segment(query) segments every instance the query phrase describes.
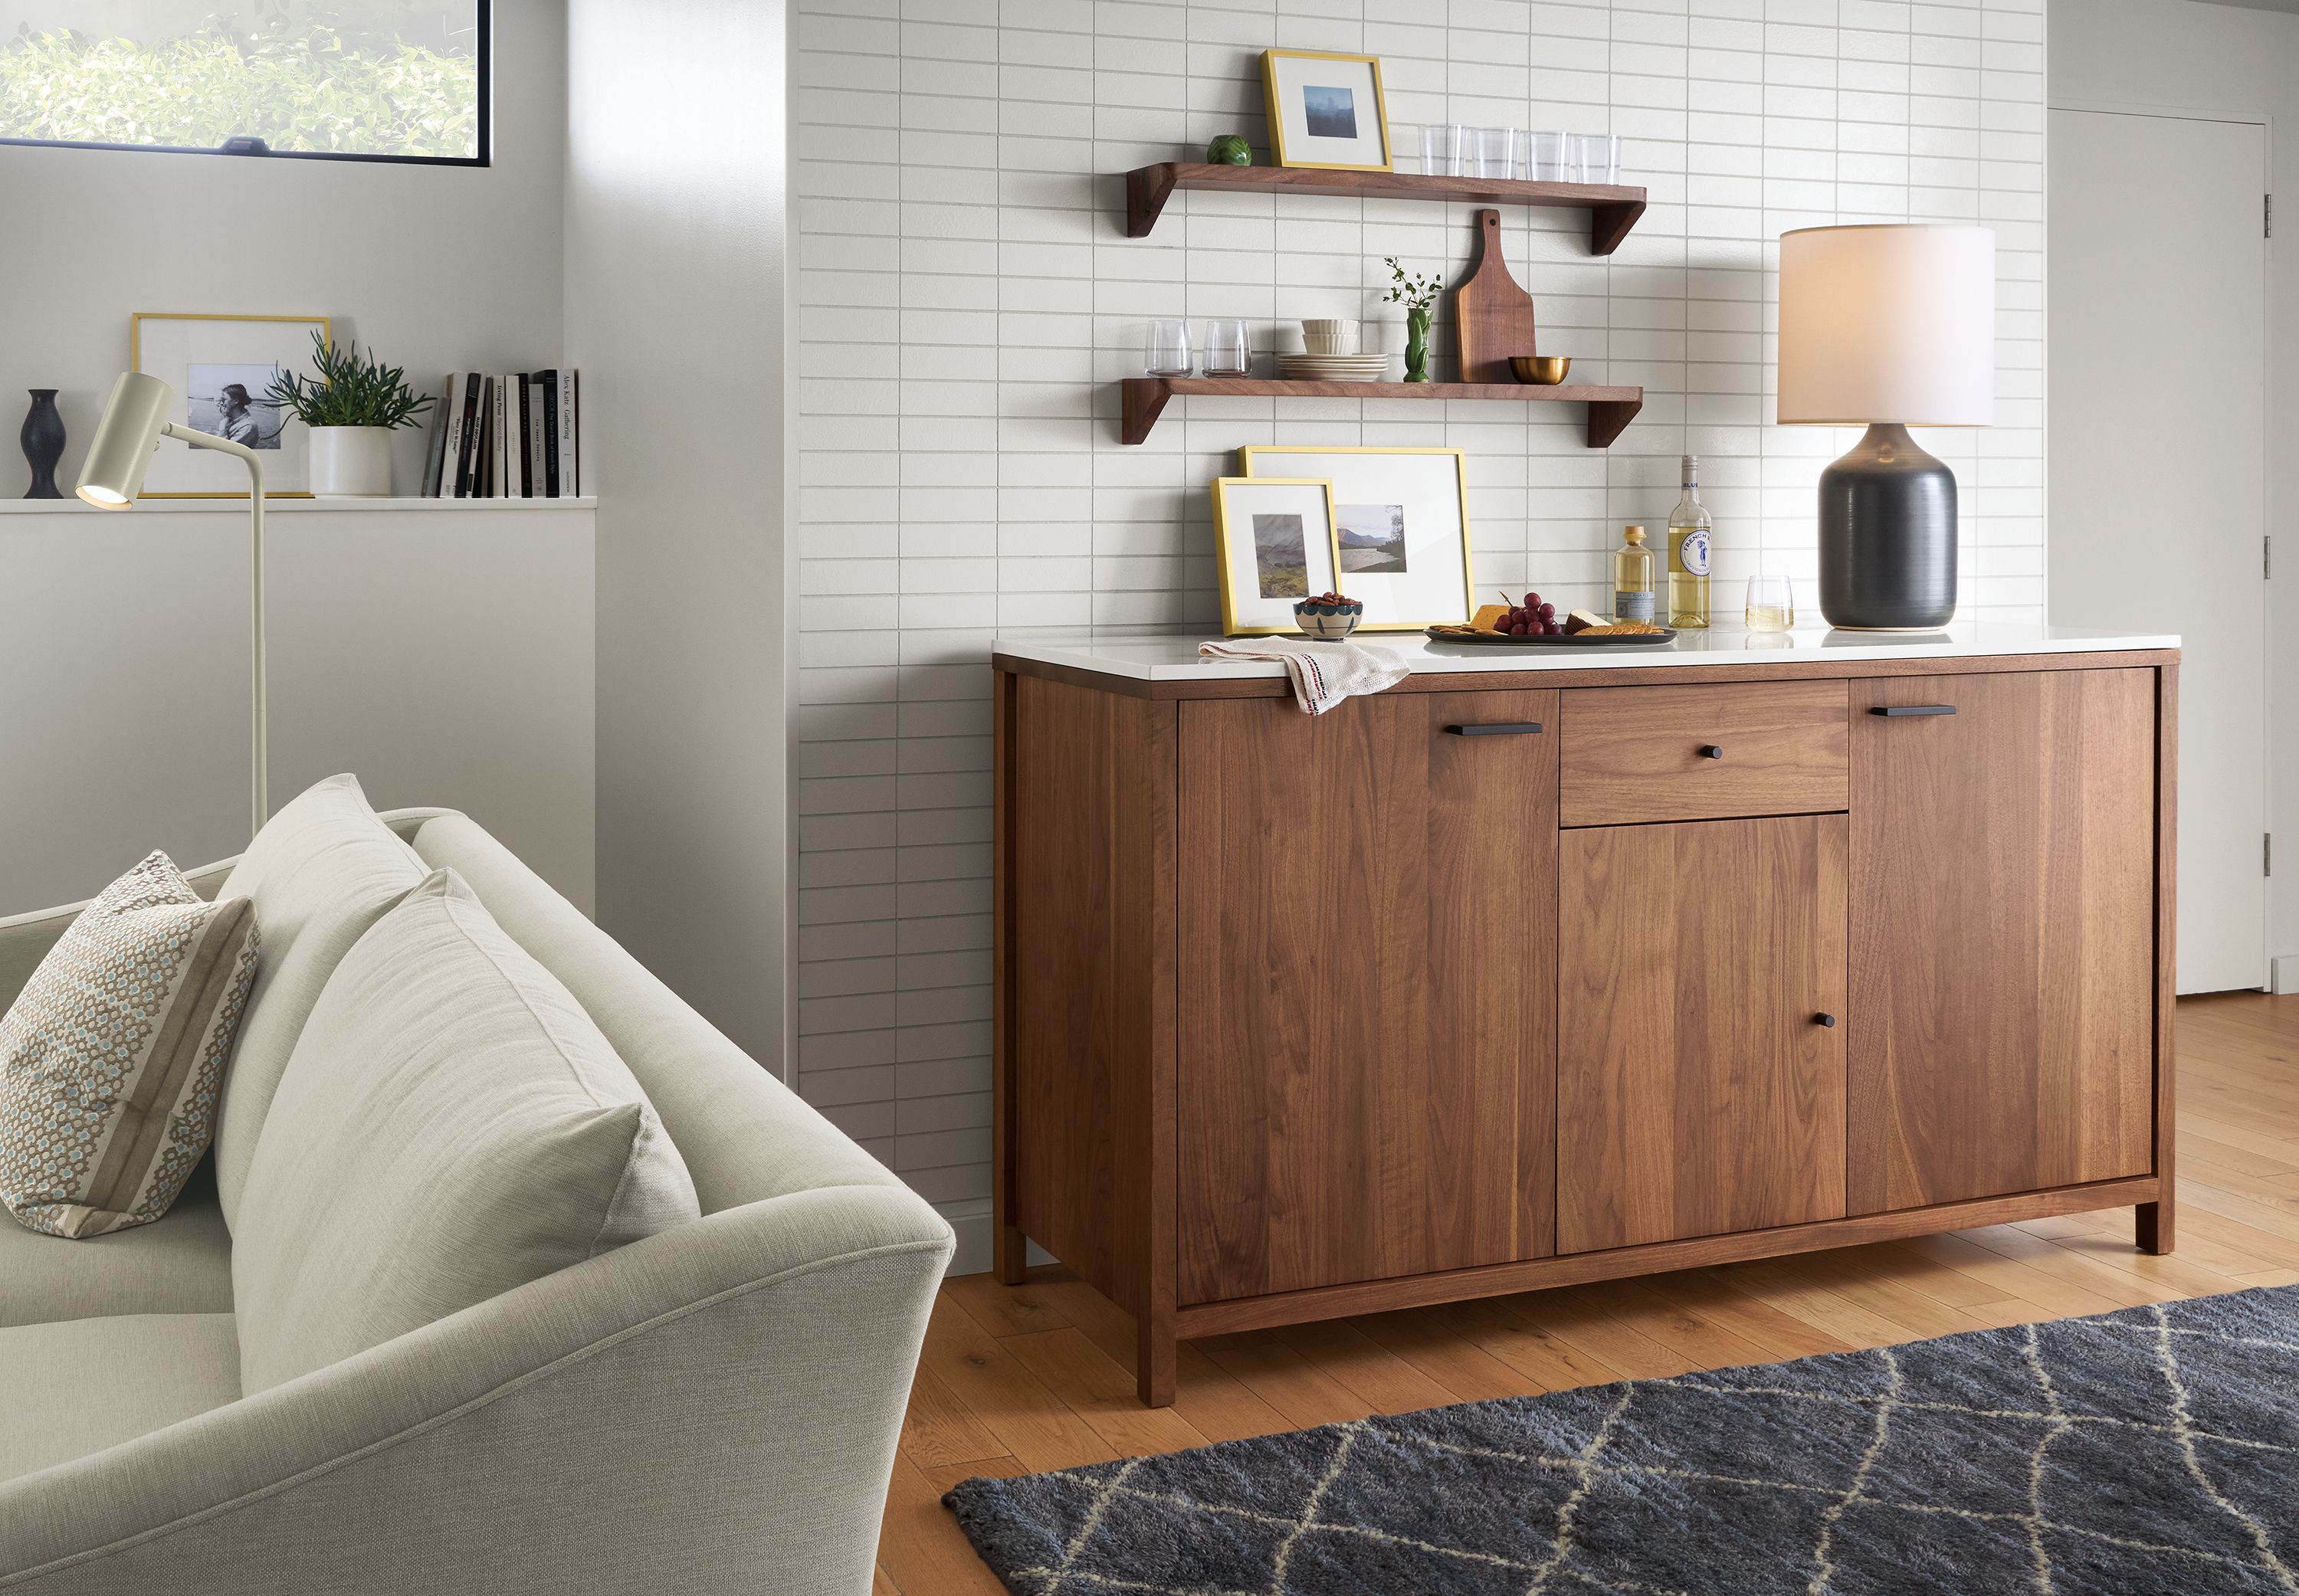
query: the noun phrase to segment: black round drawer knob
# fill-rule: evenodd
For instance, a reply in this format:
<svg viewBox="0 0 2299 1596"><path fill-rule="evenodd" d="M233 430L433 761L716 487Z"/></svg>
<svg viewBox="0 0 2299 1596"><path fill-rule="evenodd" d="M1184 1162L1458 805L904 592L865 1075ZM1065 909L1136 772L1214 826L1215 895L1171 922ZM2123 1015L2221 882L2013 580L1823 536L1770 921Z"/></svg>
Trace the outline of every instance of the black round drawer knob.
<svg viewBox="0 0 2299 1596"><path fill-rule="evenodd" d="M1697 751L1700 756L1711 759L1722 759L1724 751L1720 745L1708 744L1701 746Z"/></svg>
<svg viewBox="0 0 2299 1596"><path fill-rule="evenodd" d="M1823 1012L1815 1014L1814 1019L1816 1023L1823 1027L1833 1028L1837 1023L1837 1018L1834 1014Z"/></svg>

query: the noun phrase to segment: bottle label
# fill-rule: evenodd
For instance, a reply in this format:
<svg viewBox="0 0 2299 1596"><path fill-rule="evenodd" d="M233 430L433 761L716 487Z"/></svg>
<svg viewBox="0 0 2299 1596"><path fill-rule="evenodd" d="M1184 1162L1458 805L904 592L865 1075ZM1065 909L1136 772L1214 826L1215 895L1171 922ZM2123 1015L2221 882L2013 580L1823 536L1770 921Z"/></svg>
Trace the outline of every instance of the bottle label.
<svg viewBox="0 0 2299 1596"><path fill-rule="evenodd" d="M1655 594L1651 591L1615 591L1614 609L1616 619L1625 621L1652 622L1655 615Z"/></svg>
<svg viewBox="0 0 2299 1596"><path fill-rule="evenodd" d="M1705 530L1694 529L1682 533L1677 550L1679 566L1685 574L1697 576L1707 576L1710 566L1710 533Z"/></svg>

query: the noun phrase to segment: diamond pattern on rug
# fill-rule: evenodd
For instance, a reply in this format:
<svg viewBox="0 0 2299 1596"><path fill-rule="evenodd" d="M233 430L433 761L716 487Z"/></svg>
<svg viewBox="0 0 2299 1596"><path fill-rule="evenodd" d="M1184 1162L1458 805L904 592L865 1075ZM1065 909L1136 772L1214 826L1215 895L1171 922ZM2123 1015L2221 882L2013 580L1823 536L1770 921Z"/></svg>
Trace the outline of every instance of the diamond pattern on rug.
<svg viewBox="0 0 2299 1596"><path fill-rule="evenodd" d="M2273 1287L2051 1324L1978 1332L1893 1348L1448 1407L1031 1476L967 1480L944 1498L978 1551L1017 1596L1524 1596L1600 1592L1632 1596L1909 1596L1909 1592L2034 1592L2040 1596L2299 1596L2299 1287Z"/></svg>

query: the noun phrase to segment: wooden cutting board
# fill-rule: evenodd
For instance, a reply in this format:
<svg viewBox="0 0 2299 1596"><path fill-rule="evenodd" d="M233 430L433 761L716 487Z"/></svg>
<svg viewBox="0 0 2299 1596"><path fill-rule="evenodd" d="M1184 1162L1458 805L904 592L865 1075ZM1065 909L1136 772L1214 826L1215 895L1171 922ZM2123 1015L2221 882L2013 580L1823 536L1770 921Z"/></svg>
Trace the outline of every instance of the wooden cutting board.
<svg viewBox="0 0 2299 1596"><path fill-rule="evenodd" d="M1503 258L1497 209L1478 211L1479 252L1470 273L1456 291L1455 317L1459 343L1460 381L1466 383L1510 383L1516 380L1509 362L1511 357L1535 355L1535 318L1531 297L1511 277Z"/></svg>

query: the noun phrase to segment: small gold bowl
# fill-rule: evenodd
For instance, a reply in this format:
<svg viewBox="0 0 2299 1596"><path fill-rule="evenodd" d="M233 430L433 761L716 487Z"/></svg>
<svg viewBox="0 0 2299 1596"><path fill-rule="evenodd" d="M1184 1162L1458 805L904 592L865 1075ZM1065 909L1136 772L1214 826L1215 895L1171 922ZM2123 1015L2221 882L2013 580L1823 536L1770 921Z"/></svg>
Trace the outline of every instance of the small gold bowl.
<svg viewBox="0 0 2299 1596"><path fill-rule="evenodd" d="M1538 385L1553 385L1564 382L1571 365L1571 358L1557 356L1511 357L1510 365L1519 382Z"/></svg>

